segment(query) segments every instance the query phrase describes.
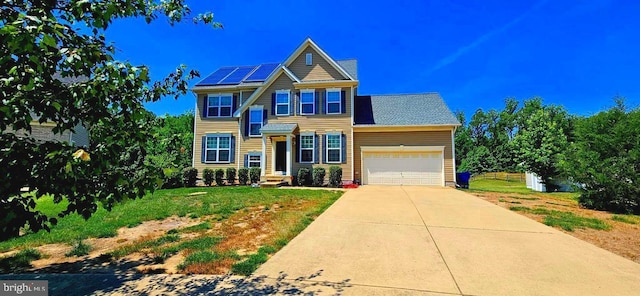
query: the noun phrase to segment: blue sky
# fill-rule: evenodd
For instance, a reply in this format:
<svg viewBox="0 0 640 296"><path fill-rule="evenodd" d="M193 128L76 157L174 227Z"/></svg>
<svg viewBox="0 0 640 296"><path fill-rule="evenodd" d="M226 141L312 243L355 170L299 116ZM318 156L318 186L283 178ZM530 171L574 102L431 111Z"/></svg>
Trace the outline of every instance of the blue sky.
<svg viewBox="0 0 640 296"><path fill-rule="evenodd" d="M218 1L187 1L194 12L211 11L224 26L222 30L186 22L171 27L163 19L148 25L141 19L117 20L107 31L107 38L115 43L118 59L149 66L154 79L162 78L180 64L199 70L203 77L222 66L243 65L283 61L308 35L334 59L357 58L360 84L359 94L375 94L439 92L452 110L462 110L469 116L477 109L502 108L505 97L513 97L522 100L536 96L543 97L545 103L563 105L570 113L584 115L593 114L613 105L612 96L625 96L629 106L640 106L640 2L599 0L577 1L402 1L303 1ZM146 106L156 114L179 114L194 108L194 97L190 94L177 100L167 99Z"/></svg>

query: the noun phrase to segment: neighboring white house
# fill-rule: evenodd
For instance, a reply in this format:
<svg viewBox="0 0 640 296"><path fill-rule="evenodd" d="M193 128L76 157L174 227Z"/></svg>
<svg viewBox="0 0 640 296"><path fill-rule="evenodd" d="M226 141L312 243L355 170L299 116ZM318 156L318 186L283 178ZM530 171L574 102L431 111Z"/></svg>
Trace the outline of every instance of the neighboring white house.
<svg viewBox="0 0 640 296"><path fill-rule="evenodd" d="M535 191L544 192L546 191L546 187L542 182L541 178L534 173L530 172L526 172L525 175L526 183L526 187L531 189ZM570 182L563 181L556 184L559 186L558 191L563 192L568 192L573 191Z"/></svg>

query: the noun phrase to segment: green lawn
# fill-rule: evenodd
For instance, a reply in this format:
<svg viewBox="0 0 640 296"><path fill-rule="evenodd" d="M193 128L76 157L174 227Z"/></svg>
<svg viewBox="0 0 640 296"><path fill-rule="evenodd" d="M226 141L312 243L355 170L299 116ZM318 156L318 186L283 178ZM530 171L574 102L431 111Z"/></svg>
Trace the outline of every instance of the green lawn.
<svg viewBox="0 0 640 296"><path fill-rule="evenodd" d="M514 193L529 194L536 192L526 187L526 182L516 181L511 181L488 179L470 179L469 190L472 191L488 191L493 192Z"/></svg>
<svg viewBox="0 0 640 296"><path fill-rule="evenodd" d="M164 219L173 215L193 217L211 216L220 221L224 220L237 211L251 206L260 205L270 206L275 203L303 200L318 201L318 206L310 211L320 213L341 196L342 192L338 191L316 190L297 190L265 189L246 187L240 187L206 188L200 187L159 190L140 199L126 201L114 207L111 212L101 208L87 221L77 215L72 215L59 219L58 225L54 226L50 232L43 231L26 235L0 243L0 252L16 249L32 248L38 246L51 243L65 243L70 244L89 237L111 237L116 235L119 228L136 226L145 221ZM54 204L51 198L44 198L38 201L37 209L45 213L53 214L66 206L63 204ZM307 213L302 213L300 223L309 224ZM196 192L205 192L200 195L188 195Z"/></svg>
<svg viewBox="0 0 640 296"><path fill-rule="evenodd" d="M469 191L474 192L483 192L481 191L490 192L510 193L521 194L532 194L557 198L559 199L576 201L580 193L572 192L553 192L555 193L537 192L526 187L526 183L523 181L516 181L518 180L511 181L488 179L471 179L469 186Z"/></svg>
<svg viewBox="0 0 640 296"><path fill-rule="evenodd" d="M544 216L544 224L554 227L559 227L567 231L573 231L576 229L592 228L598 230L610 230L612 226L599 219L579 216L571 212L552 210L541 208L531 208L519 206L514 206L509 208L511 211L519 211Z"/></svg>

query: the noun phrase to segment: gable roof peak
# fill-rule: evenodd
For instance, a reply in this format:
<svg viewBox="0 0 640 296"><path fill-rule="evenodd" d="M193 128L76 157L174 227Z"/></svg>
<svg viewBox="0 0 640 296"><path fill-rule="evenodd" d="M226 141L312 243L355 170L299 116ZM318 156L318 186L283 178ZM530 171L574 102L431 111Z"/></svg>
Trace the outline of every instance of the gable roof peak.
<svg viewBox="0 0 640 296"><path fill-rule="evenodd" d="M289 67L298 56L300 56L307 47L311 47L313 49L332 66L341 74L346 78L350 80L357 80L349 73L323 50L310 38L312 37L307 37L296 49L292 54L288 56L286 60L281 64L285 66Z"/></svg>

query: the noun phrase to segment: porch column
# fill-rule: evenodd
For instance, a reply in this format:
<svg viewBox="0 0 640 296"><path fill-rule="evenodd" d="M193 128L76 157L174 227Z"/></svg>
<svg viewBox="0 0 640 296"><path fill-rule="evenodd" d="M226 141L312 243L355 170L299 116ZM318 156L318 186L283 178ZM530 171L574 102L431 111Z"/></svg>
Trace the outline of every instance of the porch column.
<svg viewBox="0 0 640 296"><path fill-rule="evenodd" d="M262 138L262 154L260 160L261 176L265 176L266 174L266 136L263 135Z"/></svg>
<svg viewBox="0 0 640 296"><path fill-rule="evenodd" d="M288 134L286 136L286 171L285 175L292 176L291 157L291 136L292 135Z"/></svg>

